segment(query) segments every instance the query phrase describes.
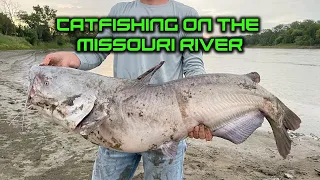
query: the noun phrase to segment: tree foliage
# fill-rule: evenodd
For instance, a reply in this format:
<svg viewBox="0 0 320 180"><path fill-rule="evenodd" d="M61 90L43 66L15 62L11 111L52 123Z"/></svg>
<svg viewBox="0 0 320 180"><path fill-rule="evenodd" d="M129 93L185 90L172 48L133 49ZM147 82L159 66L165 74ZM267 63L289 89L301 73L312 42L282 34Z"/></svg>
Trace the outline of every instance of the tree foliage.
<svg viewBox="0 0 320 180"><path fill-rule="evenodd" d="M19 8L19 4L10 0L0 0L0 10L3 14L7 15L7 17L12 21L10 22L14 23L15 17L17 14Z"/></svg>
<svg viewBox="0 0 320 180"><path fill-rule="evenodd" d="M40 7L38 4L37 6L33 6L33 12L29 14L25 11L21 11L18 13L18 17L21 21L27 25L29 29L35 30L37 36L40 41L48 42L53 40L55 31L54 25L54 21L56 17L56 10L52 9L48 6L46 6Z"/></svg>
<svg viewBox="0 0 320 180"><path fill-rule="evenodd" d="M7 35L14 35L15 31L15 26L6 14L2 13L0 13L0 33Z"/></svg>
<svg viewBox="0 0 320 180"><path fill-rule="evenodd" d="M282 44L294 44L302 46L320 46L320 21L308 20L302 21L295 21L288 25L280 24L271 29L266 29L259 33L245 36L246 45L255 45L270 46Z"/></svg>

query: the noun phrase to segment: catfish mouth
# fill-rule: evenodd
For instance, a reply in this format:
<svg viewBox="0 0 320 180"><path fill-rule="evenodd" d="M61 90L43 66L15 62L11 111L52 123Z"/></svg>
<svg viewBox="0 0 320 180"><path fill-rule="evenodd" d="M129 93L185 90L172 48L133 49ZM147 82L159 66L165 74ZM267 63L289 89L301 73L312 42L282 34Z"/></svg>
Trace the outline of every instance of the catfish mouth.
<svg viewBox="0 0 320 180"><path fill-rule="evenodd" d="M69 97L66 97L62 100L57 100L52 98L44 97L40 92L35 95L31 95L34 93L30 93L29 100L30 98L30 103L38 109L54 119L55 122L61 125L69 130L74 131L80 130L82 126L82 122L86 120L88 116L92 115L95 105L95 98L89 96L84 93L77 94Z"/></svg>
<svg viewBox="0 0 320 180"><path fill-rule="evenodd" d="M56 124L60 125L69 130L76 130L77 127L84 119L77 119L80 120L79 124L78 123L74 123L69 117L71 112L68 110L68 106L66 104L60 103L51 98L47 99L40 97L42 96L37 95L31 98L30 96L30 101L31 105L37 109L40 112L50 118L51 118L52 122L56 123Z"/></svg>
<svg viewBox="0 0 320 180"><path fill-rule="evenodd" d="M34 86L33 84L29 90L27 101L30 104L39 111L44 111L49 117L53 117L53 113L56 111L62 118L65 116L63 112L58 108L59 104L58 101L52 98L49 98L44 96L34 88Z"/></svg>
<svg viewBox="0 0 320 180"><path fill-rule="evenodd" d="M48 115L52 116L54 111L60 112L60 113L63 118L63 113L59 110L57 101L56 101L53 99L49 98L45 98L38 95L33 95L35 96L29 96L28 100L30 104L34 107L39 110L43 110L47 112Z"/></svg>

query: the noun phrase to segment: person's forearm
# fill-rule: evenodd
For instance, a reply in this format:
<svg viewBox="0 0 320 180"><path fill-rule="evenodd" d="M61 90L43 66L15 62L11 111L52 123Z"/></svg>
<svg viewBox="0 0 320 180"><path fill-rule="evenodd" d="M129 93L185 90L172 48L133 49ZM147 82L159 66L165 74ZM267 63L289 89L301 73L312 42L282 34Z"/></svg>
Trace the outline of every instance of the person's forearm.
<svg viewBox="0 0 320 180"><path fill-rule="evenodd" d="M202 53L200 52L195 53L185 52L184 55L183 66L183 70L185 77L202 74L205 74L206 72L204 66L204 64L202 58Z"/></svg>
<svg viewBox="0 0 320 180"><path fill-rule="evenodd" d="M184 52L183 53L183 69L185 77L202 74L205 74L206 72L204 66L203 59L203 55L202 51L195 52L191 52L187 50ZM203 33L201 32L185 32L183 37L190 38L201 38L203 37ZM193 9L189 12L189 16L192 17L199 17L199 16L198 12L194 9Z"/></svg>
<svg viewBox="0 0 320 180"><path fill-rule="evenodd" d="M77 69L86 70L90 70L95 68L99 66L106 58L110 53L111 52L74 52L75 55L79 58L80 62L80 67ZM98 34L97 34L96 38L108 37L112 37L112 32L108 29L106 29L106 30Z"/></svg>

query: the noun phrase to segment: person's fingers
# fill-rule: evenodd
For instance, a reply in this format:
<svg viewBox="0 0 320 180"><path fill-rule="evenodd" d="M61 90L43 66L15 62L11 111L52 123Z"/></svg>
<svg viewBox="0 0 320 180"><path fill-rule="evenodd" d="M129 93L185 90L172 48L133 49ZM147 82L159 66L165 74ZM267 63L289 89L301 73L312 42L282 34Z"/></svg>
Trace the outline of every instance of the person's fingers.
<svg viewBox="0 0 320 180"><path fill-rule="evenodd" d="M50 64L51 58L51 54L47 55L44 59L42 63L40 63L40 66L46 66Z"/></svg>
<svg viewBox="0 0 320 180"><path fill-rule="evenodd" d="M49 64L47 65L52 66L65 66L61 63L64 61L61 61L61 59L57 57L51 57L50 60Z"/></svg>
<svg viewBox="0 0 320 180"><path fill-rule="evenodd" d="M55 66L66 66L67 68L68 64L67 62L62 60L61 54L56 53L52 53L52 54L47 55L43 61L40 65Z"/></svg>
<svg viewBox="0 0 320 180"><path fill-rule="evenodd" d="M199 126L198 126L194 127L194 129L193 134L194 138L198 139L199 137Z"/></svg>
<svg viewBox="0 0 320 180"><path fill-rule="evenodd" d="M188 137L190 138L194 138L193 133L194 132L189 132Z"/></svg>
<svg viewBox="0 0 320 180"><path fill-rule="evenodd" d="M62 66L61 62L57 54L51 54L47 55L42 64L42 65L53 66Z"/></svg>
<svg viewBox="0 0 320 180"><path fill-rule="evenodd" d="M64 67L79 68L80 66L80 61L78 57L74 54L71 52L59 52L57 53L53 53L49 54L45 57L43 61L40 65L41 66L59 66Z"/></svg>
<svg viewBox="0 0 320 180"><path fill-rule="evenodd" d="M211 131L207 128L205 128L205 133L206 139L207 141L211 141L213 137Z"/></svg>
<svg viewBox="0 0 320 180"><path fill-rule="evenodd" d="M200 125L199 126L199 138L201 139L205 139L206 137L205 132L205 128L203 124L202 124Z"/></svg>

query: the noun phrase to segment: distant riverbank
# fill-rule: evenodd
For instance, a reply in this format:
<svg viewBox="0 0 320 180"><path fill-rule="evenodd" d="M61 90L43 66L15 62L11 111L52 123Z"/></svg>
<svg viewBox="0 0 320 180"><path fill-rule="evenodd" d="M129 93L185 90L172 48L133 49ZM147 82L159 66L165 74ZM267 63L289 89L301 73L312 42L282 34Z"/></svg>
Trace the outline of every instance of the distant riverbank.
<svg viewBox="0 0 320 180"><path fill-rule="evenodd" d="M283 49L320 49L320 46L301 46L293 44L283 44L279 45L267 46L258 45L254 45L246 46L246 48L268 48Z"/></svg>
<svg viewBox="0 0 320 180"><path fill-rule="evenodd" d="M22 37L8 36L0 34L0 50L24 50L37 49L41 50L58 49L68 49L73 48L71 43L70 45L70 43L60 46L55 42L46 43L42 42L36 45L33 45L29 43L26 39Z"/></svg>
<svg viewBox="0 0 320 180"><path fill-rule="evenodd" d="M61 46L56 42L54 42L46 43L42 42L36 45L33 45L29 43L26 39L22 37L8 36L0 34L0 50L29 50L31 49L36 50L36 49L40 50L61 49L73 49L73 45L71 43L65 44ZM293 44L282 44L278 45L269 46L255 45L251 45L244 47L247 48L266 48L287 49L320 49L320 46L301 46Z"/></svg>

